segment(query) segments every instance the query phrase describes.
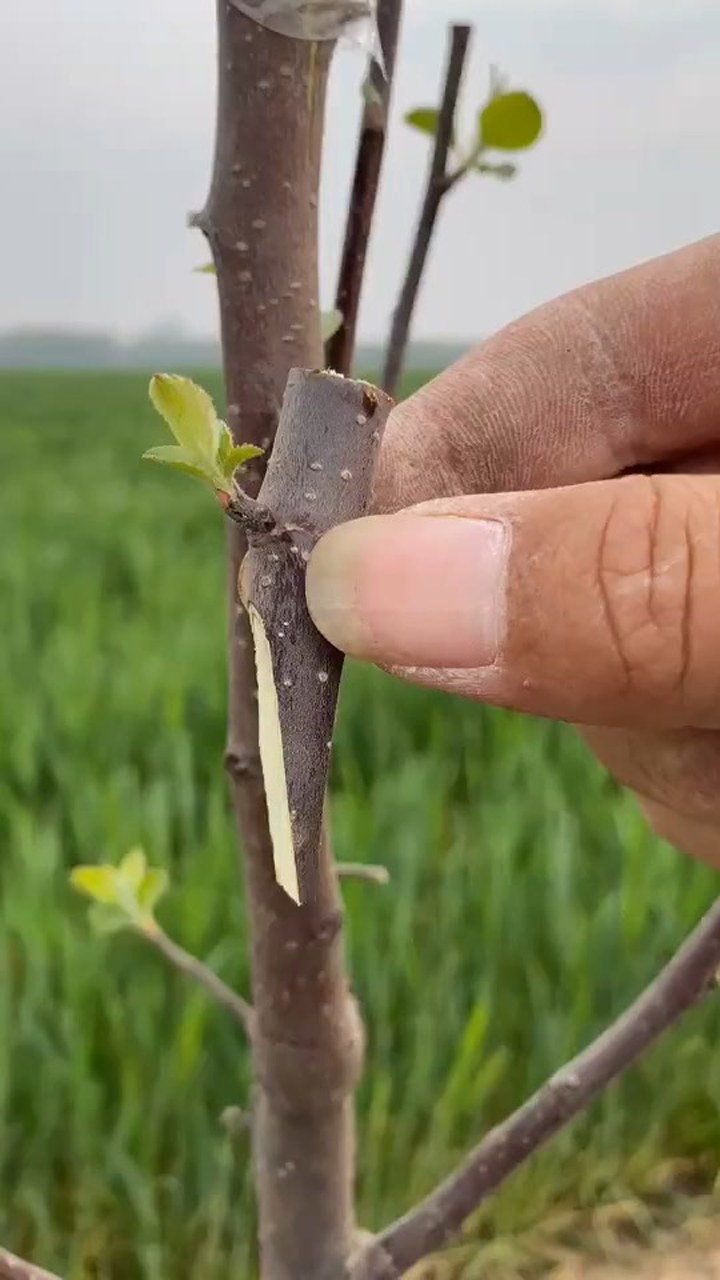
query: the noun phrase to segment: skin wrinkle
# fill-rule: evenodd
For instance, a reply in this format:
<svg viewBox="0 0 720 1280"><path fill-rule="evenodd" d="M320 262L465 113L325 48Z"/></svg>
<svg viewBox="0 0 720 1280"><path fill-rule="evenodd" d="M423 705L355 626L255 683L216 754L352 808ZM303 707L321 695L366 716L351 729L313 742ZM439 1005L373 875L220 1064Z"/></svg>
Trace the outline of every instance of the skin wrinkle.
<svg viewBox="0 0 720 1280"><path fill-rule="evenodd" d="M607 583L607 549L611 528L617 512L617 502L612 501L602 528L598 545L596 583L602 605L605 624L610 637L613 650L624 672L626 688L633 684L632 669L624 650L621 630L618 625L611 593Z"/></svg>
<svg viewBox="0 0 720 1280"><path fill-rule="evenodd" d="M693 503L701 504L703 494L690 488L683 496L680 477L675 482L676 493L663 489L654 476L642 477L648 509L641 518L646 554L638 567L622 567L626 590L606 584L608 573L602 574L607 610L614 625L614 637L628 668L629 683L662 697L665 690L675 695L684 688L689 658L688 611L692 547L688 542L688 525ZM619 525L618 547L634 535L616 501L608 525L616 518ZM631 627L621 626L618 615L619 601L631 609L636 599L638 614ZM634 659L629 656L630 644L639 652ZM665 541L671 554L662 554ZM673 500L682 497L682 509ZM637 598L641 592L645 595L642 604ZM622 570L611 569L616 577Z"/></svg>
<svg viewBox="0 0 720 1280"><path fill-rule="evenodd" d="M588 417L603 416L606 422L606 438L614 459L613 473L620 474L631 465L634 456L633 441L638 412L637 396L631 374L623 362L627 357L617 339L617 333L607 328L589 305L583 291L578 291L569 298L568 321L572 321L574 308L577 328L576 340L581 359L583 352L583 342L587 345L582 371L584 379L585 410Z"/></svg>
<svg viewBox="0 0 720 1280"><path fill-rule="evenodd" d="M650 568L649 577L648 608L649 614L655 626L658 627L658 617L656 607L656 580L658 571L657 558L657 550L658 530L661 507L661 502L659 489L653 477L649 477L651 486L652 500L652 511L649 530L649 550Z"/></svg>
<svg viewBox="0 0 720 1280"><path fill-rule="evenodd" d="M685 569L685 582L684 603L681 615L681 659L678 682L678 690L687 697L687 686L691 660L693 616L693 585L695 577L695 551L691 528L691 508L687 506L683 523L687 559Z"/></svg>

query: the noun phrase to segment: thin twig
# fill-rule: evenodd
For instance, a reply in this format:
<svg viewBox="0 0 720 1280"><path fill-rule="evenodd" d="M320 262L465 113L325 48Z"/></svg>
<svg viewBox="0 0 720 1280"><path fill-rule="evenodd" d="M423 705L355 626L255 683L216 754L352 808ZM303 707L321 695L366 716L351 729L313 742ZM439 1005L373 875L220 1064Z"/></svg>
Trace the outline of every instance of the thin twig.
<svg viewBox="0 0 720 1280"><path fill-rule="evenodd" d="M351 372L360 300L369 239L373 220L386 141L387 127L403 0L380 0L378 8L378 24L385 67L385 76L375 59L371 62L365 87L365 101L348 212L335 304L343 319L339 327L327 342L325 356L327 367L347 375Z"/></svg>
<svg viewBox="0 0 720 1280"><path fill-rule="evenodd" d="M455 25L450 28L449 51L442 101L438 117L433 155L424 199L407 270L393 318L386 356L383 383L385 390L394 395L402 368L408 341L412 317L441 202L448 188L447 165L453 142L456 110L472 28L466 25Z"/></svg>
<svg viewBox="0 0 720 1280"><path fill-rule="evenodd" d="M390 874L387 868L381 865L348 862L338 864L337 872L341 880L345 879L365 881L380 886L387 886L390 882Z"/></svg>
<svg viewBox="0 0 720 1280"><path fill-rule="evenodd" d="M218 492L218 499L227 516L242 527L246 533L266 534L271 533L276 529L276 522L272 513L255 499L250 496L235 483L231 496L223 492Z"/></svg>
<svg viewBox="0 0 720 1280"><path fill-rule="evenodd" d="M232 1014L235 1019L243 1026L248 1036L252 1037L254 1025L254 1011L251 1005L229 987L210 969L194 956L182 948L160 929L156 926L140 930L141 936L155 947L169 962L173 967L199 984L208 992L215 1002Z"/></svg>
<svg viewBox="0 0 720 1280"><path fill-rule="evenodd" d="M0 1280L60 1280L57 1276L22 1259L0 1247Z"/></svg>
<svg viewBox="0 0 720 1280"><path fill-rule="evenodd" d="M352 1271L352 1280L395 1280L458 1233L463 1223L501 1183L588 1104L608 1084L633 1063L655 1040L717 985L717 971L720 964L720 898L660 974L610 1028L542 1086L540 1090L503 1123L489 1133L454 1173L423 1201L380 1234L359 1259Z"/></svg>
<svg viewBox="0 0 720 1280"><path fill-rule="evenodd" d="M460 181L466 177L470 170L470 162L466 161L457 166L454 170L449 171L446 175L442 185L443 197L450 193Z"/></svg>

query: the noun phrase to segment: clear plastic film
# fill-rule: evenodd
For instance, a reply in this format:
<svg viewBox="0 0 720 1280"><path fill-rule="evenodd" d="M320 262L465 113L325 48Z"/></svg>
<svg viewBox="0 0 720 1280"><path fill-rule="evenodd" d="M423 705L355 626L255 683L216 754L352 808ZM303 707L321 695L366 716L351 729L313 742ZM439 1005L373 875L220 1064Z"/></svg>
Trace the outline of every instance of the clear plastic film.
<svg viewBox="0 0 720 1280"><path fill-rule="evenodd" d="M363 50L382 64L382 55L376 16L377 0L232 0L233 6L265 28L292 38L310 41L341 40Z"/></svg>

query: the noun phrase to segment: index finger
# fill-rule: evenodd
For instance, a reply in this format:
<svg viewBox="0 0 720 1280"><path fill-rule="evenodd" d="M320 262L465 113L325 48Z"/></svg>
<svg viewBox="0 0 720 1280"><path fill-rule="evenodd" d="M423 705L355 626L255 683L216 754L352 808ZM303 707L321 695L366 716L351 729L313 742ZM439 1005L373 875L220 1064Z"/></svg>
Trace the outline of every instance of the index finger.
<svg viewBox="0 0 720 1280"><path fill-rule="evenodd" d="M613 477L633 467L667 463L720 442L720 234L676 252L579 289L537 309L500 332L395 409L388 425L376 483L376 510L393 511L433 497L551 487Z"/></svg>

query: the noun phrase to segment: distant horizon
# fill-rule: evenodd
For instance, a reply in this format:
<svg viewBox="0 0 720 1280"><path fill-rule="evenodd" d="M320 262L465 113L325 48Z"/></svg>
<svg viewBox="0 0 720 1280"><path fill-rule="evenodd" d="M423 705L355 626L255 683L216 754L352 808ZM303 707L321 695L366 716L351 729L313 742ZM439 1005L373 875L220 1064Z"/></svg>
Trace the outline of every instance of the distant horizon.
<svg viewBox="0 0 720 1280"><path fill-rule="evenodd" d="M208 330L204 331L190 329L180 321L170 321L151 324L145 328L127 331L109 325L73 323L62 324L50 321L0 325L0 342L14 337L39 336L62 336L68 338L102 338L112 340L122 345L130 345L147 341L171 341L220 344L219 336ZM443 346L474 345L483 339L476 335L448 334L421 332L411 336L411 343ZM384 333L371 334L360 333L357 340L358 345L384 345L388 335Z"/></svg>
<svg viewBox="0 0 720 1280"><path fill-rule="evenodd" d="M219 338L211 335L197 336L177 325L155 326L135 335L124 336L108 328L75 325L47 326L25 325L0 331L0 371L31 369L38 370L122 370L158 368L220 368L221 350ZM471 340L429 339L418 336L410 339L407 360L423 367L444 367L455 361L474 344ZM362 339L357 342L356 359L358 363L374 367L382 361L387 339Z"/></svg>

